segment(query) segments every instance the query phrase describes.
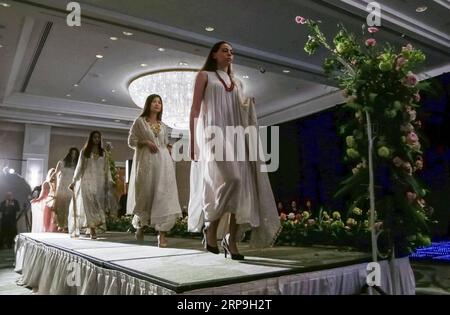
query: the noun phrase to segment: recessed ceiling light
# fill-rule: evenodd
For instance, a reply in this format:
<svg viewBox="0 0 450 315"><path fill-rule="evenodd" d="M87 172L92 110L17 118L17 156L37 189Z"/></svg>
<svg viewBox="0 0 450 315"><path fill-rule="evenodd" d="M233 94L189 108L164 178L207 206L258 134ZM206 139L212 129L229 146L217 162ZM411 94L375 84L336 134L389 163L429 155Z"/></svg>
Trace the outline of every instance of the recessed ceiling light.
<svg viewBox="0 0 450 315"><path fill-rule="evenodd" d="M71 94L66 94L66 97L71 97Z"/></svg>
<svg viewBox="0 0 450 315"><path fill-rule="evenodd" d="M117 91L113 89L111 92L114 93Z"/></svg>
<svg viewBox="0 0 450 315"><path fill-rule="evenodd" d="M98 55L97 53L96 58L100 59L104 58L104 56L99 54Z"/></svg>
<svg viewBox="0 0 450 315"><path fill-rule="evenodd" d="M416 8L416 12L420 13L424 12L428 9L427 6L420 6Z"/></svg>
<svg viewBox="0 0 450 315"><path fill-rule="evenodd" d="M116 41L119 39L116 37L110 37L110 40Z"/></svg>
<svg viewBox="0 0 450 315"><path fill-rule="evenodd" d="M209 32L213 32L215 29L215 28L211 26L207 26L206 28L205 26L205 30Z"/></svg>
<svg viewBox="0 0 450 315"><path fill-rule="evenodd" d="M76 87L80 86L77 84L72 85L75 87Z"/></svg>
<svg viewBox="0 0 450 315"><path fill-rule="evenodd" d="M186 62L179 62L179 65L182 66L188 66L188 63Z"/></svg>
<svg viewBox="0 0 450 315"><path fill-rule="evenodd" d="M113 121L117 122L115 123L120 123L121 121L117 119Z"/></svg>
<svg viewBox="0 0 450 315"><path fill-rule="evenodd" d="M124 31L123 34L127 36L131 36L134 34L132 32Z"/></svg>
<svg viewBox="0 0 450 315"><path fill-rule="evenodd" d="M165 51L165 49L161 47L162 48L158 48L158 51L163 52Z"/></svg>
<svg viewBox="0 0 450 315"><path fill-rule="evenodd" d="M100 100L103 102L104 102L108 101L105 99Z"/></svg>
<svg viewBox="0 0 450 315"><path fill-rule="evenodd" d="M244 75L243 78L244 79L249 79L249 76L248 75Z"/></svg>
<svg viewBox="0 0 450 315"><path fill-rule="evenodd" d="M286 69L285 70L284 68L283 73L290 73L290 70Z"/></svg>
<svg viewBox="0 0 450 315"><path fill-rule="evenodd" d="M2 2L1 4L0 2L0 6L6 7L10 7L11 5L7 3Z"/></svg>
<svg viewBox="0 0 450 315"><path fill-rule="evenodd" d="M62 116L64 114L60 113L55 114L58 116Z"/></svg>
<svg viewBox="0 0 450 315"><path fill-rule="evenodd" d="M143 63L139 66L143 67L147 67L149 65L147 64Z"/></svg>

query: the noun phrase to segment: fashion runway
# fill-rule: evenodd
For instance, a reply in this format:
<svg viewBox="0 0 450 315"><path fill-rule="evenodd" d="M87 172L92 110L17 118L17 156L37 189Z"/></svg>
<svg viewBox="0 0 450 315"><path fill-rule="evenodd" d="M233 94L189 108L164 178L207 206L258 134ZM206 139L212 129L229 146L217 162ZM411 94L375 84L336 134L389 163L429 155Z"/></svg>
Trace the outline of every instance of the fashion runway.
<svg viewBox="0 0 450 315"><path fill-rule="evenodd" d="M16 272L21 273L21 284L31 288L39 294L242 294L360 294L366 282L366 267L371 258L368 254L324 246L316 247L276 247L263 250L251 249L244 245L239 248L246 258L243 262L224 258L223 254L216 255L203 251L199 239L181 239L169 238L170 248L157 248L155 236L147 236L144 245L139 245L132 234L111 232L100 236L98 240L81 239L71 239L67 234L49 233L25 233L18 236L16 243ZM397 259L396 272L402 274L402 281L396 291L405 294L414 294L414 277L408 259ZM386 292L392 291L392 285L390 268L386 261L381 261L382 287Z"/></svg>

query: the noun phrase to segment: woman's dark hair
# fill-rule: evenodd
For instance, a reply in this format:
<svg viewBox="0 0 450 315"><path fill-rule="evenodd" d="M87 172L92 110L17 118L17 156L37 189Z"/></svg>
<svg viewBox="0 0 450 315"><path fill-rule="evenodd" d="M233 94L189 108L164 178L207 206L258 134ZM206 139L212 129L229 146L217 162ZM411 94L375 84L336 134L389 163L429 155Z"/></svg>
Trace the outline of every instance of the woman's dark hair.
<svg viewBox="0 0 450 315"><path fill-rule="evenodd" d="M77 164L79 156L79 151L77 148L73 147L71 148L70 148L68 152L63 161L64 163L64 167L75 167ZM75 159L73 161L71 155L72 151L76 151L77 154Z"/></svg>
<svg viewBox="0 0 450 315"><path fill-rule="evenodd" d="M158 121L162 121L163 107L163 102L161 96L157 95L158 94L153 94L149 96L148 96L146 100L145 105L141 114L140 117L148 117L150 113L151 109L151 104L155 98L159 98L161 101L161 110L157 115L157 119Z"/></svg>
<svg viewBox="0 0 450 315"><path fill-rule="evenodd" d="M204 65L201 70L204 71L216 71L218 68L217 64L217 60L213 58L213 54L218 52L220 48L223 44L227 44L231 46L232 45L225 41L220 41L213 46L210 52ZM231 64L228 69L228 73L231 77Z"/></svg>
<svg viewBox="0 0 450 315"><path fill-rule="evenodd" d="M89 136L88 140L85 144L83 148L83 154L85 158L90 158L91 152L92 154L93 141L93 137L96 133L97 134L101 137L99 138L101 139L102 136L100 132L98 131L92 131ZM103 156L104 155L104 151L102 145L102 141L100 140L99 145L98 143L98 148L99 156Z"/></svg>

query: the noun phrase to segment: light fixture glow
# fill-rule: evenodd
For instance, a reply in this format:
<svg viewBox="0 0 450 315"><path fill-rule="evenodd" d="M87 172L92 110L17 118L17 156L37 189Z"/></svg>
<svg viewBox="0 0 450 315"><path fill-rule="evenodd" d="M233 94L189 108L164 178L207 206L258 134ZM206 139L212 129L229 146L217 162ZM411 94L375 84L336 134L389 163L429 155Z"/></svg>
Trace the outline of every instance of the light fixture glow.
<svg viewBox="0 0 450 315"><path fill-rule="evenodd" d="M12 174L11 175L15 173L15 170L12 168L10 168L8 172L10 173L8 174Z"/></svg>
<svg viewBox="0 0 450 315"><path fill-rule="evenodd" d="M416 12L420 13L424 12L429 8L426 6L420 6L416 8Z"/></svg>
<svg viewBox="0 0 450 315"><path fill-rule="evenodd" d="M123 34L127 36L131 36L134 34L132 32L124 31Z"/></svg>
<svg viewBox="0 0 450 315"><path fill-rule="evenodd" d="M114 93L117 91L113 89L111 92Z"/></svg>
<svg viewBox="0 0 450 315"><path fill-rule="evenodd" d="M71 94L66 94L66 97L71 97Z"/></svg>
<svg viewBox="0 0 450 315"><path fill-rule="evenodd" d="M206 28L205 26L205 30L208 32L212 32L216 29L215 28L211 26L207 26Z"/></svg>
<svg viewBox="0 0 450 315"><path fill-rule="evenodd" d="M104 99L101 99L101 102L106 102L108 100Z"/></svg>
<svg viewBox="0 0 450 315"><path fill-rule="evenodd" d="M116 41L119 39L116 37L110 37L110 40Z"/></svg>
<svg viewBox="0 0 450 315"><path fill-rule="evenodd" d="M97 53L96 58L101 59L105 58L104 57L103 55L99 54L98 55Z"/></svg>
<svg viewBox="0 0 450 315"><path fill-rule="evenodd" d="M7 7L11 7L11 5L7 3L3 2L1 4L0 2L0 6Z"/></svg>
<svg viewBox="0 0 450 315"><path fill-rule="evenodd" d="M143 67L147 67L149 65L147 64L143 63L139 66Z"/></svg>
<svg viewBox="0 0 450 315"><path fill-rule="evenodd" d="M72 85L75 87L76 87L80 86L77 84Z"/></svg>
<svg viewBox="0 0 450 315"><path fill-rule="evenodd" d="M156 92L161 95L164 106L163 118L163 122L172 128L180 130L188 130L189 126L189 118L193 95L194 86L197 70L179 70L162 71L145 75L132 81L129 87L129 93L134 103L139 107L143 107L148 96Z"/></svg>
<svg viewBox="0 0 450 315"><path fill-rule="evenodd" d="M165 48L160 47L159 49L158 47L158 51L163 52L165 51Z"/></svg>
<svg viewBox="0 0 450 315"><path fill-rule="evenodd" d="M117 122L115 123L120 123L121 121L117 119L113 121Z"/></svg>
<svg viewBox="0 0 450 315"><path fill-rule="evenodd" d="M243 78L244 79L249 79L249 76L248 75L244 75Z"/></svg>
<svg viewBox="0 0 450 315"><path fill-rule="evenodd" d="M290 70L286 69L285 70L284 68L283 73L290 73Z"/></svg>

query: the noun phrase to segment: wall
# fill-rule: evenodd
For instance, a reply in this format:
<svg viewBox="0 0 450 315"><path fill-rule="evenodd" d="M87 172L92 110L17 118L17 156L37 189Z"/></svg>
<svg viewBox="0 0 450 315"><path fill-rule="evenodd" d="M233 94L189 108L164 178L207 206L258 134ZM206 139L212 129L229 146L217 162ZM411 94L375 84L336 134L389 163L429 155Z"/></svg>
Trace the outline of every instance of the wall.
<svg viewBox="0 0 450 315"><path fill-rule="evenodd" d="M19 160L22 159L23 148L24 138L24 124L16 124L12 123L0 122L0 171L6 166L13 168L20 174L22 165L21 161L7 160L2 159L15 159Z"/></svg>

